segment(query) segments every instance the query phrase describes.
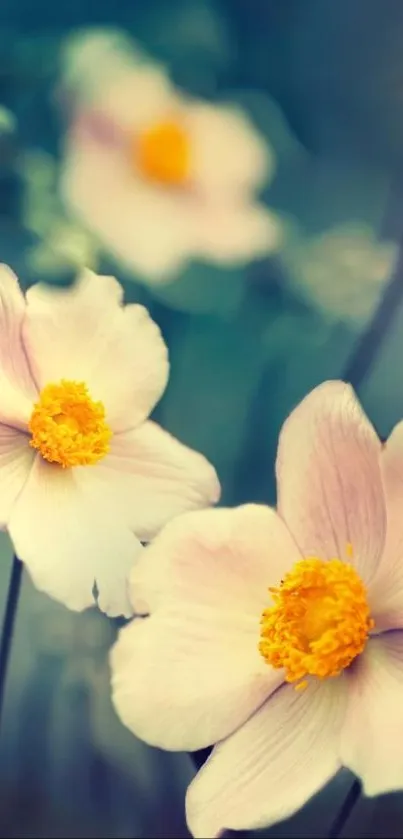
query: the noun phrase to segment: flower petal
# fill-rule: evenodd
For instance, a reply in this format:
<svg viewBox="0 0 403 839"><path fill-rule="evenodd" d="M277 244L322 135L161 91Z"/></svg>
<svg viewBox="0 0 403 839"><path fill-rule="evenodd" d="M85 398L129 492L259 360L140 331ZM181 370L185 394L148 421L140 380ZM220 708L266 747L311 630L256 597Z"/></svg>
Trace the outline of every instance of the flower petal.
<svg viewBox="0 0 403 839"><path fill-rule="evenodd" d="M349 696L346 720L342 731L341 750L341 758L343 763L361 778L365 794L371 797L403 788L403 751L401 746L403 735L402 695L403 691L403 632L392 632L371 639L362 655L356 661L349 677Z"/></svg>
<svg viewBox="0 0 403 839"><path fill-rule="evenodd" d="M94 94L92 101L94 105L99 107L102 113L131 138L135 132L147 129L155 122L160 122L166 114L175 113L181 105L181 99L175 92L167 74L161 65L149 63L131 67L129 59L125 66L121 65L115 74L108 74L109 76Z"/></svg>
<svg viewBox="0 0 403 839"><path fill-rule="evenodd" d="M7 266L1 264L0 269L0 418L2 422L24 429L32 411L32 405L37 395L37 391L31 373L23 341L21 332L25 309L25 300L16 276Z"/></svg>
<svg viewBox="0 0 403 839"><path fill-rule="evenodd" d="M34 451L29 445L28 437L19 431L4 425L0 425L0 529L6 528L15 503L28 477L35 455Z"/></svg>
<svg viewBox="0 0 403 839"><path fill-rule="evenodd" d="M151 63L137 45L120 32L91 32L70 37L63 55L63 85L67 93L69 103L77 108L87 105L101 109L104 114L121 129L132 132L161 119L161 114L171 113L177 109L177 97L167 74L162 65Z"/></svg>
<svg viewBox="0 0 403 839"><path fill-rule="evenodd" d="M284 685L240 728L230 737L218 745L189 788L187 795L187 819L190 830L195 837L218 837L224 829L245 830L268 826L290 816L306 803L340 768L338 756L338 741L345 705L345 689L344 678L332 681L311 683L305 690L299 692L289 685Z"/></svg>
<svg viewBox="0 0 403 839"><path fill-rule="evenodd" d="M304 555L348 560L351 547L353 552L351 560L366 583L374 576L384 545L386 522L385 504L380 471L381 444L372 426L362 410L351 387L343 382L331 381L320 385L306 397L285 422L280 435L276 467L278 484L278 507Z"/></svg>
<svg viewBox="0 0 403 839"><path fill-rule="evenodd" d="M280 246L282 234L280 222L275 215L261 205L246 202L202 207L199 212L200 218L197 228L198 243L197 248L199 255L224 264L237 264L253 258L261 257L275 250Z"/></svg>
<svg viewBox="0 0 403 839"><path fill-rule="evenodd" d="M88 469L82 475L83 480L93 482L102 476L106 493L111 493L111 502L119 497L121 506L126 512L127 520L132 530L142 541L148 541L173 517L188 510L206 507L217 502L220 495L220 486L215 470L202 455L185 446L153 422L147 421L136 430L113 435L110 453L99 466L96 473Z"/></svg>
<svg viewBox="0 0 403 839"><path fill-rule="evenodd" d="M251 505L232 510L211 510L185 514L169 524L146 551L144 557L133 570L131 577L132 596L135 607L152 610L151 617L136 621L122 632L112 654L113 692L115 707L126 725L145 741L168 749L196 749L210 744L232 732L282 681L283 673L270 669L258 652L261 613L268 600L267 588L273 578L277 581L290 561L299 555L284 525L272 509Z"/></svg>
<svg viewBox="0 0 403 839"><path fill-rule="evenodd" d="M403 627L403 519L402 515L403 505L403 422L400 422L393 430L382 451L381 463L386 501L387 517L387 529L384 552L375 577L369 589L369 600L377 631Z"/></svg>
<svg viewBox="0 0 403 839"><path fill-rule="evenodd" d="M186 115L186 123L191 137L193 154L193 176L196 188L203 190L207 196L232 197L246 194L265 183L274 172L275 164L273 152L264 141L243 112L235 107L223 106L219 107L205 103L195 103L190 106Z"/></svg>
<svg viewBox="0 0 403 839"><path fill-rule="evenodd" d="M119 639L111 654L113 701L117 712L123 723L137 736L149 744L169 750L194 750L210 745L235 730L265 699L284 679L280 673L269 668L258 655L256 638L254 647L241 626L237 628L234 621L228 625L218 620L200 622L200 611L194 616L168 610L154 617L134 620L130 626L121 631Z"/></svg>
<svg viewBox="0 0 403 839"><path fill-rule="evenodd" d="M195 610L204 606L209 612L225 613L238 624L242 615L246 615L259 635L261 611L268 606L268 587L278 584L290 567L302 557L284 524L274 509L265 506L249 504L232 509L208 509L184 514L170 522L147 549L145 561L135 566L131 574L131 595L135 610L143 614L164 606L172 600L176 607ZM139 605L146 605L145 612Z"/></svg>
<svg viewBox="0 0 403 839"><path fill-rule="evenodd" d="M193 252L197 238L197 231L193 197L153 186L138 177L125 151L108 143L103 144L88 136L81 137L79 131L72 134L65 156L62 189L65 200L72 210L92 232L96 234L110 253L141 278L151 283L158 283L172 280Z"/></svg>
<svg viewBox="0 0 403 839"><path fill-rule="evenodd" d="M84 494L76 479L76 470L64 470L45 461L37 455L27 482L14 507L8 529L17 554L26 564L36 587L73 609L81 610L94 604L93 588L96 583L99 606L111 616L132 614L128 598L127 576L137 557L141 547L120 517L119 508L108 508L104 501L102 491Z"/></svg>
<svg viewBox="0 0 403 839"><path fill-rule="evenodd" d="M108 421L114 430L130 428L145 420L165 389L168 376L167 351L159 330L144 307L137 305L122 306L122 287L111 277L102 277L85 270L73 288L62 290L40 285L32 286L27 295L27 310L24 332L25 339L35 366L34 371L39 387L63 378L83 381L88 385L92 398L101 400L105 406Z"/></svg>

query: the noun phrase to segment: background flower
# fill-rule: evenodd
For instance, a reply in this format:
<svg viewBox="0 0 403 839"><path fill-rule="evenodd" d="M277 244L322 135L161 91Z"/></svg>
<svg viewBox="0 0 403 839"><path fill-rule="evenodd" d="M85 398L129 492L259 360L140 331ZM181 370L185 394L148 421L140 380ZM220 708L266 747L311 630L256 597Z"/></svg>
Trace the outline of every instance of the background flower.
<svg viewBox="0 0 403 839"><path fill-rule="evenodd" d="M62 189L68 205L115 257L145 280L156 283L173 279L192 256L225 264L241 264L255 257L261 257L277 247L280 239L280 225L275 216L255 200L255 192L272 177L274 161L272 152L241 110L192 99L175 88L163 67L134 52L132 56L117 38L96 35L68 50L64 96L69 100L72 114L66 149Z"/></svg>
<svg viewBox="0 0 403 839"><path fill-rule="evenodd" d="M378 242L371 228L361 223L347 223L328 230L318 235L306 236L296 231L288 237L286 246L281 255L281 261L286 270L285 279L298 296L306 300L332 320L350 321L354 324L367 321L376 308L383 293L385 285L392 273L397 257L398 248L393 242Z"/></svg>

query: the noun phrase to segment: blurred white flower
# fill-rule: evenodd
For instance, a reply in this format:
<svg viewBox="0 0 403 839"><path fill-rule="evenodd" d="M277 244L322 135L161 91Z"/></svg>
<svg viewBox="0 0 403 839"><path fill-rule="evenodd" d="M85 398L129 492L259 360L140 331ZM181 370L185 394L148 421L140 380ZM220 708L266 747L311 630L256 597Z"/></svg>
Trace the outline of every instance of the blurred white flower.
<svg viewBox="0 0 403 839"><path fill-rule="evenodd" d="M370 318L378 304L386 283L392 272L397 255L398 248L394 243L377 241L371 229L364 224L348 223L333 228L314 238L303 238L298 232L289 237L280 258L287 271L287 280L297 294L319 309L331 320L342 320L361 324Z"/></svg>
<svg viewBox="0 0 403 839"><path fill-rule="evenodd" d="M99 606L110 615L130 614L126 582L127 574L141 549L140 541L151 539L163 524L182 511L217 501L220 486L213 468L201 455L181 444L148 418L166 387L169 371L167 350L159 329L142 305L122 305L123 291L117 280L85 271L74 286L63 290L37 283L24 296L13 273L4 266L0 268L0 526L8 531L20 560L25 562L36 586L71 608L79 611L94 603L93 590L96 584Z"/></svg>
<svg viewBox="0 0 403 839"><path fill-rule="evenodd" d="M267 182L275 168L271 150L240 109L213 105L187 97L173 86L163 68L146 60L137 52L130 54L114 35L109 39L99 34L69 45L65 65L65 94L72 111L72 121L67 134L62 181L62 193L67 205L98 237L103 246L143 280L155 283L172 280L192 257L224 264L240 264L269 252L280 245L280 225L276 217L255 199L255 192Z"/></svg>

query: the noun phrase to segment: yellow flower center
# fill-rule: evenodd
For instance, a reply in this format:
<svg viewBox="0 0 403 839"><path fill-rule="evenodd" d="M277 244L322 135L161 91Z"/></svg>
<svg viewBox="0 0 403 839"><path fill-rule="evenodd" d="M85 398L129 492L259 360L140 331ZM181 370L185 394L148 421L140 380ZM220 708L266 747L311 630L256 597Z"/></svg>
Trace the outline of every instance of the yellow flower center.
<svg viewBox="0 0 403 839"><path fill-rule="evenodd" d="M140 170L142 174L150 180L166 186L182 186L188 179L190 172L190 147L189 138L183 126L172 119L156 124L145 130L134 138L131 144L131 155L134 165Z"/></svg>
<svg viewBox="0 0 403 839"><path fill-rule="evenodd" d="M81 382L63 380L56 384L47 384L40 393L39 400L35 405L28 425L31 435L30 445L41 453L42 457L48 461L60 464L63 468L75 466L95 464L107 454L112 433L105 420L105 410L102 402L94 402L89 395L86 385Z"/></svg>
<svg viewBox="0 0 403 839"><path fill-rule="evenodd" d="M259 649L265 660L275 668L284 668L286 682L300 682L295 686L302 689L308 682L302 680L307 676L314 676L320 679L337 676L362 652L374 623L370 616L365 586L356 571L351 565L336 559L325 561L318 558L307 558L296 563L278 587L269 589L273 602L272 606L263 611L261 622L261 634Z"/></svg>

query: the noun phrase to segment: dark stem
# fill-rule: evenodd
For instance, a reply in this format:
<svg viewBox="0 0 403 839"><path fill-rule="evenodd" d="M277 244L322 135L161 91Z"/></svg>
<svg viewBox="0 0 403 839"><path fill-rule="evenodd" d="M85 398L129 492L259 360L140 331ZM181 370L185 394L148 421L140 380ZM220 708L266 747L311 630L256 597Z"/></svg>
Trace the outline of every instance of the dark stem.
<svg viewBox="0 0 403 839"><path fill-rule="evenodd" d="M21 562L15 554L13 558L6 605L0 641L0 727L1 727L6 681L12 644L15 621L19 599L22 578L23 566Z"/></svg>
<svg viewBox="0 0 403 839"><path fill-rule="evenodd" d="M392 276L389 282L379 306L376 311L372 320L360 338L347 364L346 369L342 378L352 384L356 391L368 373L387 335L395 313L403 298L403 234L399 244L399 252Z"/></svg>
<svg viewBox="0 0 403 839"><path fill-rule="evenodd" d="M346 824L360 796L361 788L360 782L356 779L355 779L350 788L347 794L343 804L331 827L328 835L329 839L338 839Z"/></svg>

